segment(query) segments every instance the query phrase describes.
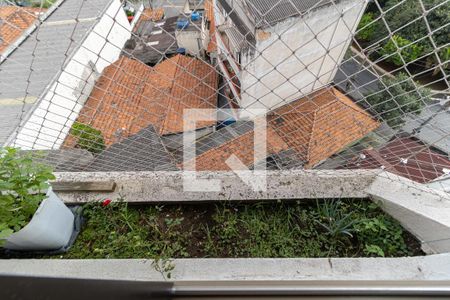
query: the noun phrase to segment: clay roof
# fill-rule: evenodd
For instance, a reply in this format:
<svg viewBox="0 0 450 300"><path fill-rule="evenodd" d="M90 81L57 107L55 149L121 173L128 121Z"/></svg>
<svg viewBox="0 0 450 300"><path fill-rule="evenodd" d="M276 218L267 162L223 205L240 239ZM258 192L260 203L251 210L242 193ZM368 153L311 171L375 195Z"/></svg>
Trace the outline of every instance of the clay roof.
<svg viewBox="0 0 450 300"><path fill-rule="evenodd" d="M150 125L154 126L157 133L161 135L183 132L183 108L216 108L217 97L216 92L218 79L214 68L200 60L182 55L178 55L164 61L152 68L138 61L122 56L113 64L105 68L80 113L77 121L91 126L101 131L108 146L136 133ZM197 128L213 125L213 120L197 123ZM68 137L64 146L73 147L74 143L73 137Z"/></svg>
<svg viewBox="0 0 450 300"><path fill-rule="evenodd" d="M39 13L45 11L45 9L36 8L28 7L4 6L0 6L0 53L4 51L8 46L21 36L23 32L32 25L39 15Z"/></svg>
<svg viewBox="0 0 450 300"><path fill-rule="evenodd" d="M209 32L209 40L210 38L207 48L207 52L209 53L213 52L217 50L217 43L215 33L216 32L215 21L214 15L213 6L210 1L206 1L205 4L205 8L206 18L210 21Z"/></svg>
<svg viewBox="0 0 450 300"><path fill-rule="evenodd" d="M226 160L233 154L237 156L247 167L251 167L254 163L254 131L251 131L242 135L215 148L209 150L196 157L196 163L195 167L197 171L201 171L205 170L216 171L229 170ZM278 136L275 131L268 126L267 133L267 156L281 152L288 149L288 145ZM262 161L265 157L260 157L257 161Z"/></svg>
<svg viewBox="0 0 450 300"><path fill-rule="evenodd" d="M206 0L204 6L205 4L204 9L206 18L210 21L213 21L214 19L214 6L212 2L212 0Z"/></svg>
<svg viewBox="0 0 450 300"><path fill-rule="evenodd" d="M383 167L385 170L421 183L429 182L445 174L444 169L450 169L450 160L445 156L433 150L428 146L415 138L409 137L397 137L378 150L371 149L367 149L362 152L363 155L356 158L344 167L352 169L358 168L363 169L371 169Z"/></svg>
<svg viewBox="0 0 450 300"><path fill-rule="evenodd" d="M150 20L151 21L157 21L161 20L164 16L164 9L162 8L154 8L156 9L148 8L144 8L140 17L138 21L139 22Z"/></svg>
<svg viewBox="0 0 450 300"><path fill-rule="evenodd" d="M293 150L296 154L296 159L301 160L305 168L310 168L341 150L351 143L356 141L380 125L361 108L351 100L334 88L324 88L314 93L276 109L268 117L268 133L267 137L268 147L268 155L278 154L282 151ZM225 160L232 154L237 155L249 167L253 162L253 130L197 156L197 170L228 170ZM220 134L221 129L214 134ZM333 114L333 118L328 117Z"/></svg>
<svg viewBox="0 0 450 300"><path fill-rule="evenodd" d="M338 152L351 143L365 136L365 135L378 127L379 123L349 98L334 88L325 88L275 110L270 117L269 122L280 136L285 140L288 145L302 156L306 163L306 167L311 167Z"/></svg>

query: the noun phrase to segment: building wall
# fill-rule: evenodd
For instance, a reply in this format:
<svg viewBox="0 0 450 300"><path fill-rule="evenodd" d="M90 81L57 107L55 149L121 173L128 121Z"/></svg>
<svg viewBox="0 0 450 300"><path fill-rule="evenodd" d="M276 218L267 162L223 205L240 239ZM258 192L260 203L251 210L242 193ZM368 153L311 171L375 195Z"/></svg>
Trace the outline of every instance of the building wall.
<svg viewBox="0 0 450 300"><path fill-rule="evenodd" d="M256 36L256 51L242 51L241 56L241 65L243 70L241 74L242 100L241 104L242 108L266 108L270 110L295 100L326 85L334 78L337 68L350 44L352 35L355 31L366 5L366 0L343 0L334 5L324 6L301 17L291 18L263 31L257 29Z"/></svg>
<svg viewBox="0 0 450 300"><path fill-rule="evenodd" d="M21 147L25 149L59 149L88 97L98 77L105 67L117 60L125 43L131 37L131 27L119 0L114 0L96 25L88 34L82 44L73 54L65 65L62 71L39 99L37 106L21 129L13 142L14 146Z"/></svg>
<svg viewBox="0 0 450 300"><path fill-rule="evenodd" d="M176 30L175 34L178 46L186 49L186 53L193 56L200 56L207 47L208 37L208 32L206 28L204 18L201 23L192 23L188 26L193 26L197 27L196 30Z"/></svg>

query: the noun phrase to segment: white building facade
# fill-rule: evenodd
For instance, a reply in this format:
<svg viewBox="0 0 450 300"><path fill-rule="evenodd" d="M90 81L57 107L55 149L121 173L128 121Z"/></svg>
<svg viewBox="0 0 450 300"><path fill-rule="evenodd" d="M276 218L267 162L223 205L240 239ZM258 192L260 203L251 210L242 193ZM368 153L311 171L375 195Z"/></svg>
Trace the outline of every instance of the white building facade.
<svg viewBox="0 0 450 300"><path fill-rule="evenodd" d="M271 110L295 100L330 83L351 42L353 36L367 3L365 0L346 0L306 1L294 0L275 3L268 0L215 0L215 14L217 29L217 41L220 60L219 65L233 92L235 102L243 109L263 108Z"/></svg>

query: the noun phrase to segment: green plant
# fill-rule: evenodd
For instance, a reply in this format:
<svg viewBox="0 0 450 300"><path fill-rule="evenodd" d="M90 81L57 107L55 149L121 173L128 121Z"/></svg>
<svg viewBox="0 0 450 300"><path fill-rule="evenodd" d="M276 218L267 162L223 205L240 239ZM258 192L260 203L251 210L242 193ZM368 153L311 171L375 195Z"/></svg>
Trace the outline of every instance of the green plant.
<svg viewBox="0 0 450 300"><path fill-rule="evenodd" d="M363 220L355 225L355 230L358 234L358 238L364 246L364 251L366 254L380 256L395 256L408 254L407 248L403 238L403 229L389 217L385 216L376 216Z"/></svg>
<svg viewBox="0 0 450 300"><path fill-rule="evenodd" d="M373 39L375 32L377 28L376 24L372 21L374 21L374 15L372 12L368 12L363 15L359 24L358 23L357 33L356 37L361 40L365 41L369 41Z"/></svg>
<svg viewBox="0 0 450 300"><path fill-rule="evenodd" d="M447 76L448 72L445 71L450 70L450 47L445 47L441 49L435 54L431 54L431 55L427 57L426 63L426 67L429 69L434 68L433 75L433 76L439 73L441 70L438 66L442 63L441 67L442 67L444 73L443 75ZM439 63L438 56L440 60L440 62Z"/></svg>
<svg viewBox="0 0 450 300"><path fill-rule="evenodd" d="M26 225L30 220L41 202L45 197L44 191L48 188L48 181L55 178L50 167L34 161L31 153L26 154L22 153L17 149L8 147L0 149L0 242L13 233L18 231Z"/></svg>
<svg viewBox="0 0 450 300"><path fill-rule="evenodd" d="M352 212L347 212L343 211L342 207L342 202L336 198L331 200L326 200L321 203L317 202L317 210L319 218L320 219L315 221L325 229L327 234L333 239L337 239L341 236L344 235L352 237L353 225L356 221L352 219Z"/></svg>
<svg viewBox="0 0 450 300"><path fill-rule="evenodd" d="M36 0L32 2L32 7L38 7L47 9L51 7L57 0Z"/></svg>
<svg viewBox="0 0 450 300"><path fill-rule="evenodd" d="M383 8L386 12L384 17L391 31L395 31L404 38L411 41L415 41L429 34L430 30L433 32L432 38L438 47L444 46L448 43L450 34L450 26L443 26L443 24L449 24L450 20L450 5L446 4L444 6L442 0L422 0L425 9L428 10L426 15L418 1L410 0L388 0ZM424 48L433 49L429 39L424 39L419 42ZM387 36L387 31L384 27L384 30L377 30L377 36ZM429 30L427 26L427 22L430 27Z"/></svg>
<svg viewBox="0 0 450 300"><path fill-rule="evenodd" d="M397 238L405 233L398 223L384 214L376 205L369 201L344 199L318 201L318 205L311 201L283 202L266 202L250 204L234 203L190 205L128 205L122 198L103 207L98 202L87 204L84 208L86 223L74 246L64 257L69 258L151 258L153 267L165 278L170 278L174 267L173 258L196 257L315 257L338 256L397 256L404 255L403 249L409 249L403 239ZM381 226L376 227L378 236L373 236L370 227L365 229L366 220L380 220L388 230L383 230Z"/></svg>
<svg viewBox="0 0 450 300"><path fill-rule="evenodd" d="M414 44L410 41L398 35L393 35L391 39L386 43L380 51L380 54L386 57L386 60L398 66L404 65L403 60L407 63L417 60L417 59L424 54L423 47L416 43Z"/></svg>
<svg viewBox="0 0 450 300"><path fill-rule="evenodd" d="M104 139L100 130L98 130L89 125L78 122L75 122L72 127L70 133L77 138L77 146L82 149L84 149L92 153L96 154L102 152L106 148Z"/></svg>
<svg viewBox="0 0 450 300"><path fill-rule="evenodd" d="M403 116L408 113L419 114L427 101L429 101L431 95L429 89L423 88L416 84L414 82L409 76L403 73L399 73L395 78L384 77L379 85L380 92L368 94L366 98L367 103L370 105L370 109L374 112L381 121L385 121L392 127L398 127L404 123Z"/></svg>

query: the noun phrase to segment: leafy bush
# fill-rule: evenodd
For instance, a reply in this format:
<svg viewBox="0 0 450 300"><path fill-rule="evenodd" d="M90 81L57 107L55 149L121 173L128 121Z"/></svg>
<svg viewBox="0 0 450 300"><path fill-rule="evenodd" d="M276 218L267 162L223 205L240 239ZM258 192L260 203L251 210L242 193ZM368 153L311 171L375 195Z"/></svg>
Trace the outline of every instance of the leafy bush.
<svg viewBox="0 0 450 300"><path fill-rule="evenodd" d="M89 125L78 122L75 122L72 127L70 132L73 136L77 137L77 147L84 149L92 153L96 154L102 152L106 148L104 139L100 130L98 130Z"/></svg>
<svg viewBox="0 0 450 300"><path fill-rule="evenodd" d="M412 44L412 42L397 35L393 35L391 39L386 43L380 51L380 54L386 57L386 60L393 63L398 66L402 66L403 64L402 58L406 63L411 62L416 60L423 55L423 47L417 44Z"/></svg>
<svg viewBox="0 0 450 300"><path fill-rule="evenodd" d="M363 15L357 29L357 33L356 37L361 40L366 41L371 41L373 38L377 27L374 22L373 24L374 19L374 15L372 12L368 12Z"/></svg>
<svg viewBox="0 0 450 300"><path fill-rule="evenodd" d="M381 121L386 121L391 127L397 127L403 124L404 122L403 118L405 114L410 113L419 114L424 106L426 101L430 100L430 93L428 89L419 87L416 88L413 80L407 75L402 72L392 79L387 77L382 78L382 84L379 84L380 92L368 94L366 100L370 107Z"/></svg>
<svg viewBox="0 0 450 300"><path fill-rule="evenodd" d="M50 167L45 165L33 162L32 153L26 154L20 153L16 148L4 148L0 150L0 241L6 238L13 233L18 231L26 225L32 217L41 202L45 197L44 190L48 188L48 181L55 178Z"/></svg>

